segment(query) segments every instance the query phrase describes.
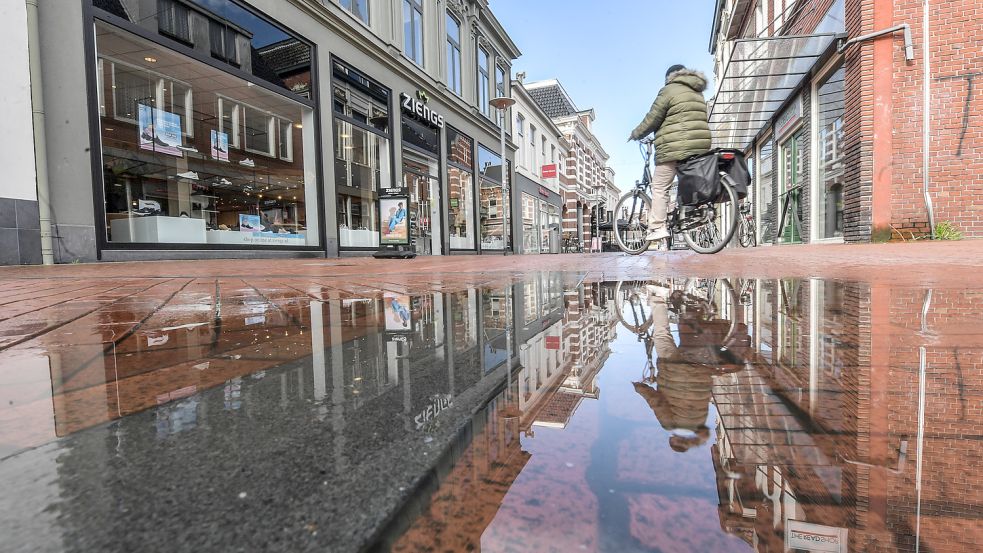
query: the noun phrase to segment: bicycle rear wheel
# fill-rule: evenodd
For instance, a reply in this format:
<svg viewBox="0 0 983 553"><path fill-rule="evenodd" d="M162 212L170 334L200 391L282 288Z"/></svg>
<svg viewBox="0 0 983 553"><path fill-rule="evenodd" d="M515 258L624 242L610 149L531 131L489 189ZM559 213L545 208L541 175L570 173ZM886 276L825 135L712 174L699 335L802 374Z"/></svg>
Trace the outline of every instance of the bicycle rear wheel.
<svg viewBox="0 0 983 553"><path fill-rule="evenodd" d="M730 183L730 176L722 175L721 185L724 202L704 204L691 209L680 223L684 240L691 249L702 254L712 254L721 251L733 237L739 222L739 214L738 199L733 187ZM723 220L730 220L725 229L720 229L718 225L723 226Z"/></svg>
<svg viewBox="0 0 983 553"><path fill-rule="evenodd" d="M619 201L614 212L614 235L619 246L626 254L637 255L647 250L650 242L646 238L649 212L651 208L651 199L642 192L635 190L624 195Z"/></svg>

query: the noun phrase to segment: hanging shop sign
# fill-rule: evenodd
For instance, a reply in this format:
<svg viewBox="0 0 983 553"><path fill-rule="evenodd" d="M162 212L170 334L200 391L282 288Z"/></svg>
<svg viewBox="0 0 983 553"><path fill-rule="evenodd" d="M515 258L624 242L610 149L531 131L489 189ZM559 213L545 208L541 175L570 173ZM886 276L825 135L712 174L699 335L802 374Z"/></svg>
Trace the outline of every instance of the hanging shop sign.
<svg viewBox="0 0 983 553"><path fill-rule="evenodd" d="M550 350L560 350L560 336L546 336L545 339L545 349Z"/></svg>
<svg viewBox="0 0 983 553"><path fill-rule="evenodd" d="M542 178L550 179L557 178L557 164L550 164L548 165L543 165L541 170L542 174Z"/></svg>
<svg viewBox="0 0 983 553"><path fill-rule="evenodd" d="M445 121L443 116L438 114L429 108L424 102L405 93L401 93L401 103L403 112L414 116L418 119L425 122L434 127L440 129L444 128ZM425 98L426 94L420 94Z"/></svg>

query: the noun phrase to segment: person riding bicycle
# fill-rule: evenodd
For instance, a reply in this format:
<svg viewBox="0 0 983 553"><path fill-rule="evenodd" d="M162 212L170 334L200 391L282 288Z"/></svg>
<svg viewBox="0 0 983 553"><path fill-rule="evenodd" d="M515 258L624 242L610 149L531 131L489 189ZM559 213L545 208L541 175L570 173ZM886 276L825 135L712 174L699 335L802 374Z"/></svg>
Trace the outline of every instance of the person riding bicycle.
<svg viewBox="0 0 983 553"><path fill-rule="evenodd" d="M639 140L655 132L656 164L651 183L653 192L652 205L649 215L647 240L661 240L669 237L666 220L671 186L676 174L677 163L691 157L707 153L712 147L711 135L708 122L707 106L703 93L707 87L707 79L701 72L688 69L678 64L670 67L666 74L666 84L660 91L649 112L640 124L632 132L629 140Z"/></svg>

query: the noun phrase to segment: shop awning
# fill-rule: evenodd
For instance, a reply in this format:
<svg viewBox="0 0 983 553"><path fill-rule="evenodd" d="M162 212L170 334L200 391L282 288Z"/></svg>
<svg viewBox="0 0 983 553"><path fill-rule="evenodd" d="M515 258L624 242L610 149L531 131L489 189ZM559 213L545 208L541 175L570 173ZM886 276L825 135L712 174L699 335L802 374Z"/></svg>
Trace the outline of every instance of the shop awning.
<svg viewBox="0 0 983 553"><path fill-rule="evenodd" d="M710 122L715 147L744 149L783 105L817 63L842 35L835 33L736 39L711 109Z"/></svg>

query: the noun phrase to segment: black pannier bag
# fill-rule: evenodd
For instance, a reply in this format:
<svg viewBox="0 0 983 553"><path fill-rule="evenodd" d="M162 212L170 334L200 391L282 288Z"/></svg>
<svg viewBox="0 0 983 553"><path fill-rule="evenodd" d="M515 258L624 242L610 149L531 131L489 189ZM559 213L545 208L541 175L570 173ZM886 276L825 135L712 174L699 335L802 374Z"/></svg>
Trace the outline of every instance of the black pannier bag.
<svg viewBox="0 0 983 553"><path fill-rule="evenodd" d="M728 174L734 185L734 190L739 200L746 198L751 179L744 154L738 150L720 149L722 155L721 164L721 169ZM728 154L733 154L733 158L728 160Z"/></svg>
<svg viewBox="0 0 983 553"><path fill-rule="evenodd" d="M744 199L747 195L750 176L743 153L736 150L714 150L705 154L687 159L677 165L678 189L678 204L686 206L692 206L712 201L719 202L728 200L723 196L719 173L722 169L732 179L738 199Z"/></svg>
<svg viewBox="0 0 983 553"><path fill-rule="evenodd" d="M685 206L694 206L716 199L720 192L717 153L713 151L706 154L690 158L677 164L678 189L677 194L679 204Z"/></svg>

